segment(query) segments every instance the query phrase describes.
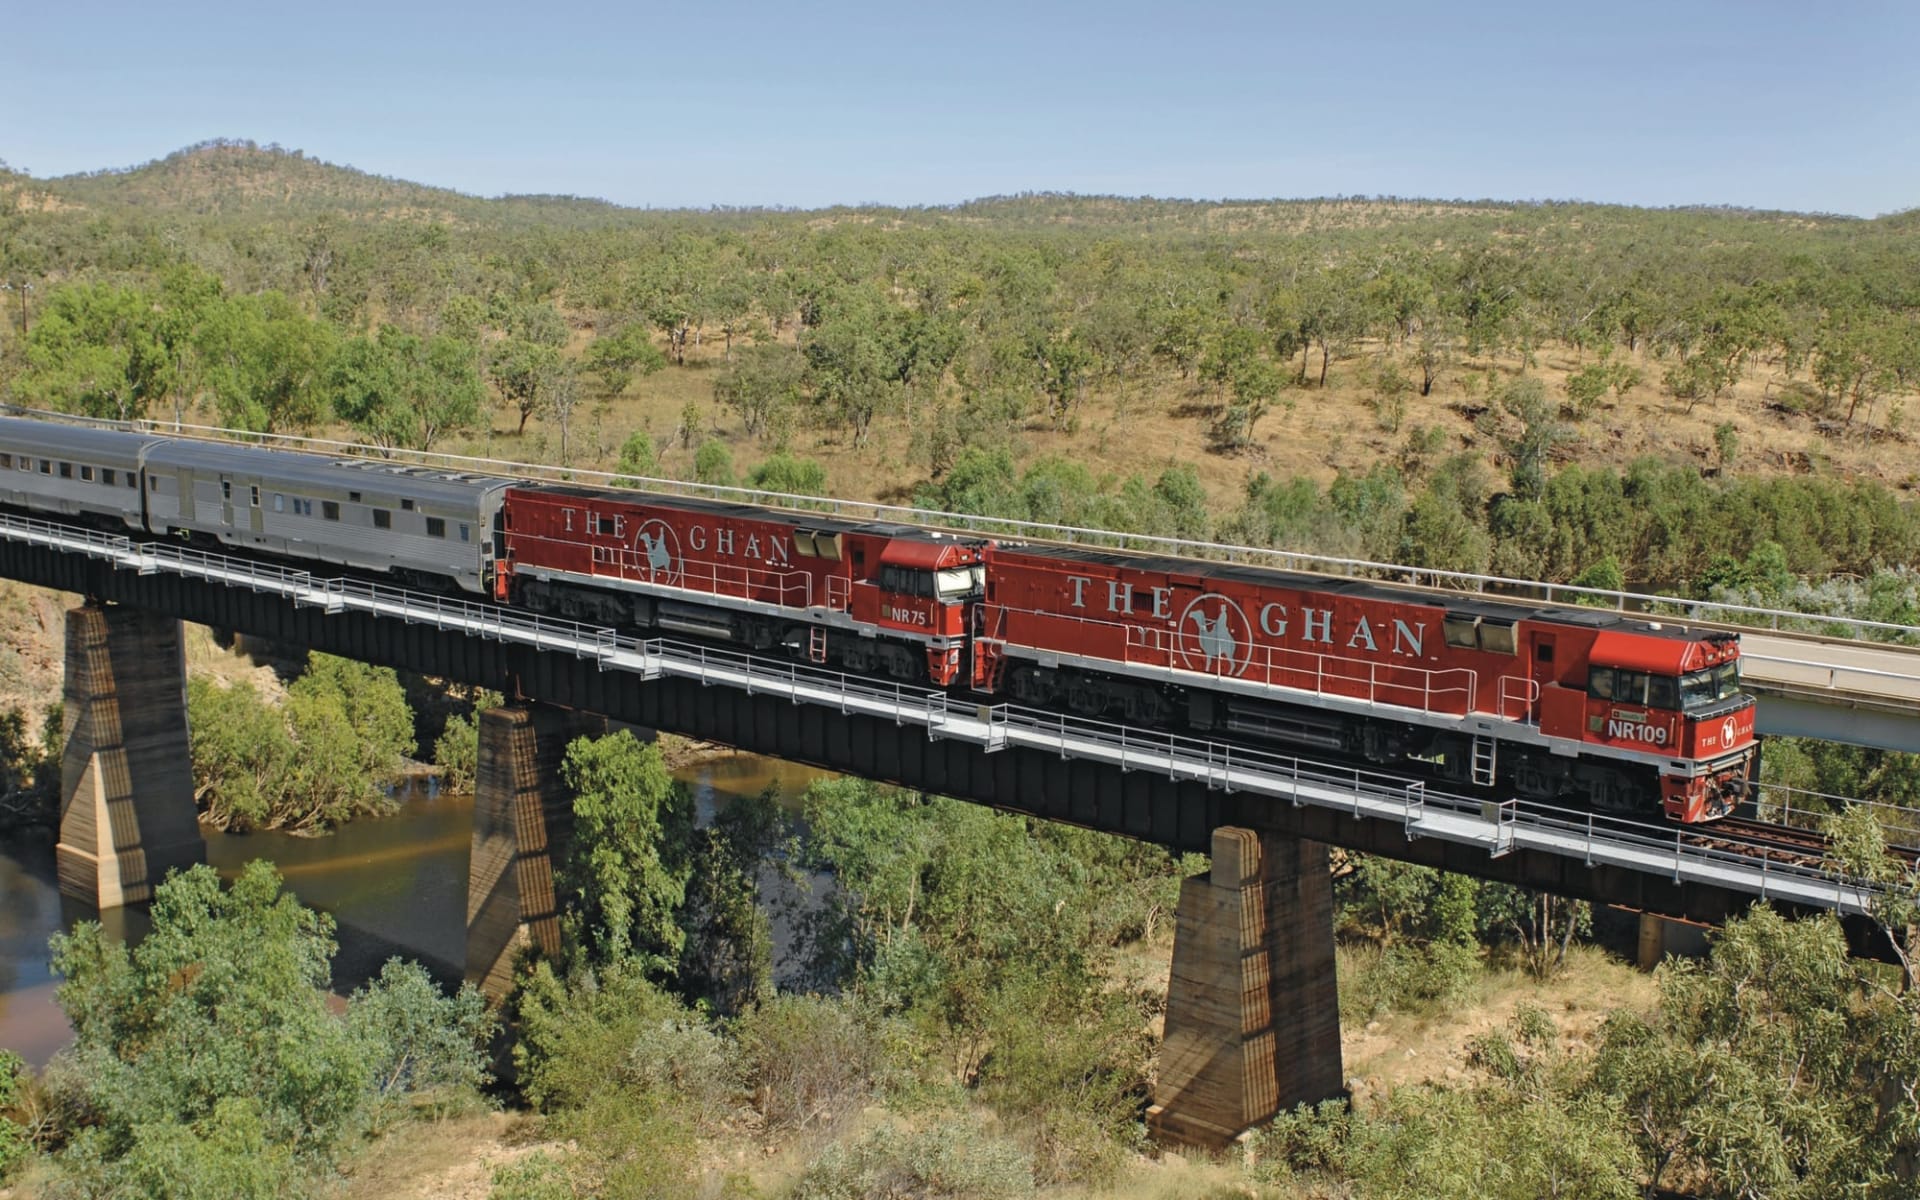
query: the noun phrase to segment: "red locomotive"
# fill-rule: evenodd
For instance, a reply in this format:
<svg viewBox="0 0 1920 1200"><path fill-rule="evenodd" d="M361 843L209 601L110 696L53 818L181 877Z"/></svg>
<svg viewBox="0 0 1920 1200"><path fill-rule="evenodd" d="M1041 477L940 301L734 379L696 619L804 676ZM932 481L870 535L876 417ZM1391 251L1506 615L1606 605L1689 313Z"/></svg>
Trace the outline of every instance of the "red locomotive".
<svg viewBox="0 0 1920 1200"><path fill-rule="evenodd" d="M820 664L945 687L960 681L969 609L982 592L986 543L899 525L844 522L800 513L626 491L529 485L509 488L503 498L496 598L584 620L652 628L766 650L780 647Z"/></svg>
<svg viewBox="0 0 1920 1200"><path fill-rule="evenodd" d="M1603 611L1555 610L1225 564L1034 544L1001 544L895 524L846 522L794 512L626 491L531 485L506 489L494 574L497 598L546 612L784 652L822 665L1159 728L1228 734L1409 768L1461 786L1502 787L1531 799L1571 799L1608 810L1660 810L1692 823L1725 815L1744 795L1754 761L1753 700L1738 690L1738 640L1730 634L1697 634Z"/></svg>
<svg viewBox="0 0 1920 1200"><path fill-rule="evenodd" d="M1543 610L1463 596L1456 600L1363 581L1343 581L1231 565L1041 546L992 546L974 654L974 685L983 692L1146 724L1223 731L1386 763L1413 764L1445 781L1486 787L1500 780L1530 799L1576 798L1603 809L1634 810L1658 804L1670 818L1692 822L1724 816L1745 794L1754 755L1753 700L1738 690L1738 641L1731 634L1700 635L1606 612Z"/></svg>

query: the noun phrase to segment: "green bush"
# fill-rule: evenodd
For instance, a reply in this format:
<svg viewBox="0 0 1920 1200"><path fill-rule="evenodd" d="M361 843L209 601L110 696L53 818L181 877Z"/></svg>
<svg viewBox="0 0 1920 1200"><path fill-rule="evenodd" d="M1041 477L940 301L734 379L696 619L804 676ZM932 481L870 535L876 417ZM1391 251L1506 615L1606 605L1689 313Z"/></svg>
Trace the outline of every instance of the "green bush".
<svg viewBox="0 0 1920 1200"><path fill-rule="evenodd" d="M872 1032L847 1000L783 993L742 1014L734 1024L743 1078L768 1126L788 1130L828 1123L861 1106L872 1093L877 1066Z"/></svg>
<svg viewBox="0 0 1920 1200"><path fill-rule="evenodd" d="M310 655L306 672L289 687L286 706L277 710L244 681L227 688L198 677L188 682L188 703L192 761L197 795L209 823L231 830L322 829L357 816L386 812L393 804L382 788L414 748L413 719L395 671L317 653Z"/></svg>
<svg viewBox="0 0 1920 1200"><path fill-rule="evenodd" d="M57 1162L61 1185L76 1195L263 1196L293 1194L381 1110L404 1115L423 1097L444 1108L457 1096L470 1103L482 1076L482 1047L492 1025L476 995L442 998L418 966L393 964L337 1014L327 1004L333 921L296 903L270 865L256 860L224 891L214 870L204 864L172 876L154 891L151 932L131 950L90 921L52 939L53 968L65 978L55 994L75 1030L74 1044L49 1066L49 1087L58 1087L79 1124Z"/></svg>
<svg viewBox="0 0 1920 1200"><path fill-rule="evenodd" d="M694 477L697 482L710 485L731 486L737 483L731 453L726 444L714 438L702 443L695 452Z"/></svg>

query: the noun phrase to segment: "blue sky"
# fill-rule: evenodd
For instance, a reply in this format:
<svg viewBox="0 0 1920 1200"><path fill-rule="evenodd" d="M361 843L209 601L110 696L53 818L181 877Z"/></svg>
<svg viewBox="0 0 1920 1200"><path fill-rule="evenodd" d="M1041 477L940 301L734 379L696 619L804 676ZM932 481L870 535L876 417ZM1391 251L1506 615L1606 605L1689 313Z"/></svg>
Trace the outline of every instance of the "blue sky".
<svg viewBox="0 0 1920 1200"><path fill-rule="evenodd" d="M1920 206L1920 4L1917 0L1506 2L1049 3L984 0L945 5L818 3L391 3L15 2L0 9L0 159L41 176L136 164L209 137L250 137L370 171L481 194L562 191L634 205L942 203L1026 189L1211 198L1350 194L1730 205L1872 215Z"/></svg>

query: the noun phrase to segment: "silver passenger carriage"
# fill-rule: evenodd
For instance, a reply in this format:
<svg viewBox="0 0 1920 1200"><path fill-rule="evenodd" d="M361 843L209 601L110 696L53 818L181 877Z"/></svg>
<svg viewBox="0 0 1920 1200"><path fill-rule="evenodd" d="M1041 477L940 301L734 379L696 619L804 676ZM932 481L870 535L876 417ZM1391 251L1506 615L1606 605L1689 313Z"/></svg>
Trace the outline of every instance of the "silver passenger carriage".
<svg viewBox="0 0 1920 1200"><path fill-rule="evenodd" d="M168 439L152 443L144 457L149 528L158 536L178 531L214 538L226 544L296 558L392 574L410 582L444 575L464 591L485 595L491 581L492 533L507 479L407 465L339 458L204 441Z"/></svg>
<svg viewBox="0 0 1920 1200"><path fill-rule="evenodd" d="M0 417L0 504L103 525L141 529L144 524L139 478L141 453L159 440L151 435L122 430L77 426L27 418Z"/></svg>

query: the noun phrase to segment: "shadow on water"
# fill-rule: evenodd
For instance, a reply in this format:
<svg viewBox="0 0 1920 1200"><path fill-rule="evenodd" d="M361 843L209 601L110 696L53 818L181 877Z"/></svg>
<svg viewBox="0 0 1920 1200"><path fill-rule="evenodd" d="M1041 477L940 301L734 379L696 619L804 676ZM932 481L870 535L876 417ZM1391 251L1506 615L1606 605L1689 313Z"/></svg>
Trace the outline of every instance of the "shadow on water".
<svg viewBox="0 0 1920 1200"><path fill-rule="evenodd" d="M385 961L396 956L420 961L443 984L457 984L463 969L472 796L439 792L425 781L413 781L397 793L400 809L390 817L353 823L325 837L305 838L274 834L231 835L203 829L208 860L229 880L252 859L269 859L301 902L333 915L339 949L333 961L332 987L343 996L378 974ZM84 920L99 918L112 936L136 942L149 928L144 906L96 914L90 906L59 896L51 833L12 834L0 847L0 1045L41 1066L71 1040L71 1029L55 1000L57 982L50 969L48 938ZM702 824L737 796L758 796L774 786L791 812L808 785L826 774L813 768L745 755L727 755L687 765L674 773L692 789ZM776 920L776 956L784 953L789 940Z"/></svg>

